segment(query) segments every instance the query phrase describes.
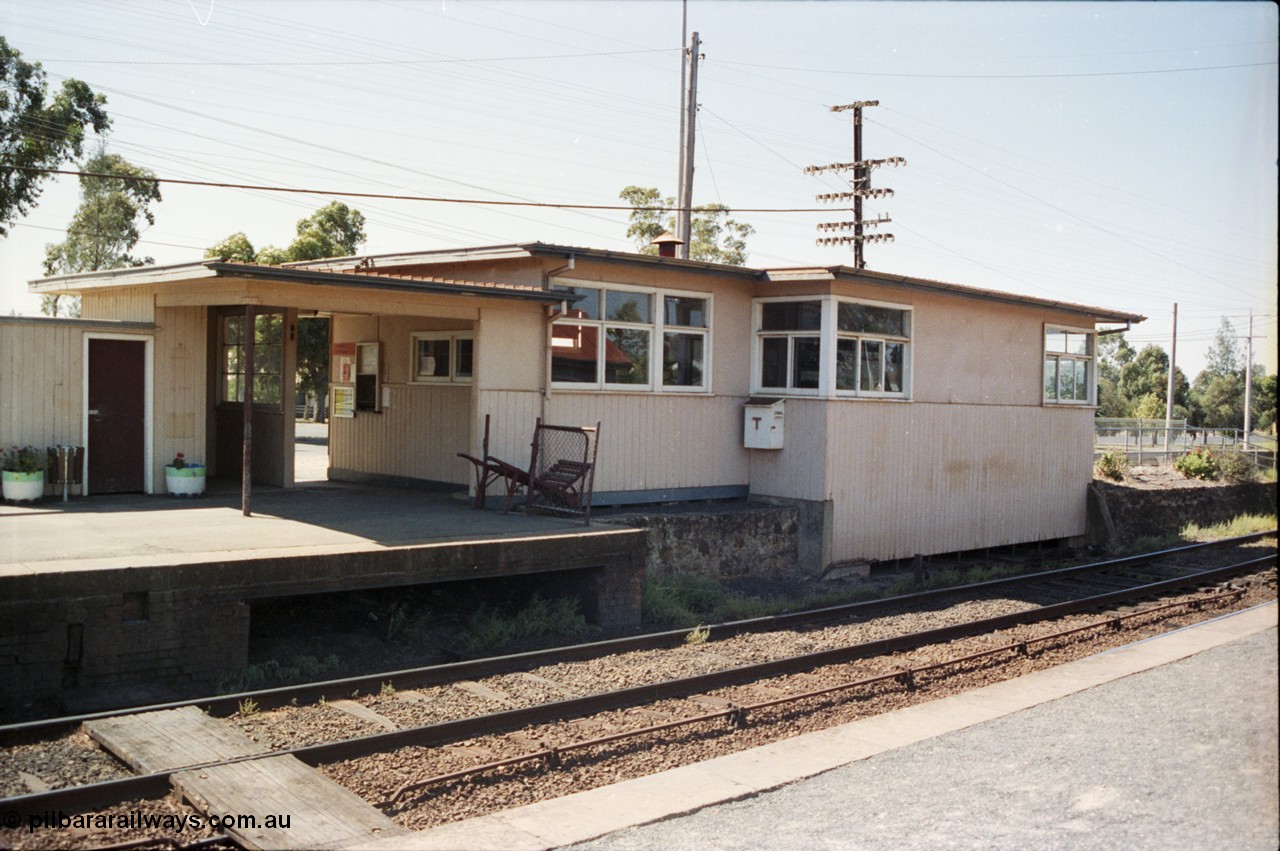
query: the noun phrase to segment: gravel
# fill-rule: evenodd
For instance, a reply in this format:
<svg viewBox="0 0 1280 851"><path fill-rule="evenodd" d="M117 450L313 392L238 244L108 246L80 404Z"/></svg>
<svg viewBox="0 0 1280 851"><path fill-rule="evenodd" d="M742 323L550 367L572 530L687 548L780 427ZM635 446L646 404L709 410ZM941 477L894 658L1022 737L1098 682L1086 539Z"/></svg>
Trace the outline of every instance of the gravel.
<svg viewBox="0 0 1280 851"><path fill-rule="evenodd" d="M1138 619L1123 630L1100 629L1023 656L1005 652L995 659L966 663L961 670L917 675L915 690L893 681L841 695L754 712L746 729L736 729L719 719L566 754L559 769L550 772L542 762L528 762L409 794L390 814L404 827L420 829L648 774L1031 672L1219 614L1223 607L1211 605L1201 612ZM403 726L433 723L565 698L566 693L587 694L851 644L1031 608L1025 599L972 600L936 610L903 613L852 624L743 636L668 650L645 651L488 678L474 685L457 684L358 698L364 706ZM416 747L323 766L323 772L377 805L405 784L541 749L707 714L723 703L747 704L933 663L1099 619L1092 613L947 643L715 691L706 699L670 700L649 706L542 725L435 748ZM6 796L30 792L31 776L53 787L129 774L81 733L51 742L7 749L0 754L0 780ZM349 738L379 731L376 726L326 704L238 714L227 720L254 739L277 749ZM1239 608L1275 598L1275 571L1255 575ZM116 841L139 838L135 831L118 836ZM0 847L17 842L0 834Z"/></svg>
<svg viewBox="0 0 1280 851"><path fill-rule="evenodd" d="M10 797L86 783L99 782L130 776L132 771L98 746L86 733L78 731L55 740L6 748L0 757L0 797Z"/></svg>

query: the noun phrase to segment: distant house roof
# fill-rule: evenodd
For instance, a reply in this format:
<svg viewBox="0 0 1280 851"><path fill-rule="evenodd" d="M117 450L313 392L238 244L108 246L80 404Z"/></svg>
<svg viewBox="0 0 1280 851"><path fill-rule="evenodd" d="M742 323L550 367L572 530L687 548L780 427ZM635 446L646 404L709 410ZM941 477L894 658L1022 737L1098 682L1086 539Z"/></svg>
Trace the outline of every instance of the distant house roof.
<svg viewBox="0 0 1280 851"><path fill-rule="evenodd" d="M1008 304L1049 308L1089 315L1096 321L1135 323L1147 319L1144 315L1117 310L866 269L856 269L845 265L780 268L754 268L644 254L533 242L489 246L375 255L363 255L288 263L277 266L214 260L59 276L34 280L29 285L31 292L56 292L139 285L178 280L217 277L244 277L287 282L518 299L555 303L579 298L533 285L463 280L397 272L396 268L542 257L589 259L631 265L655 266L741 278L761 283L829 281L850 281L921 292L930 292Z"/></svg>

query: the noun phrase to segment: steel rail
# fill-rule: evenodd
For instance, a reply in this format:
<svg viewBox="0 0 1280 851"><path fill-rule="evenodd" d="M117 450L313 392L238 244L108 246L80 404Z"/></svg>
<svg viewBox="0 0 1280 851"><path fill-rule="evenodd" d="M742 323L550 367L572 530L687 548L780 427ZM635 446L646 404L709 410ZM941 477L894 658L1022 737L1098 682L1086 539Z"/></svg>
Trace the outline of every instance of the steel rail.
<svg viewBox="0 0 1280 851"><path fill-rule="evenodd" d="M30 812L58 809L87 809L133 799L162 797L168 793L170 775L183 771L290 754L311 766L359 758L408 746L430 747L512 729L685 696L741 683L905 650L1081 612L1190 585L1216 582L1276 562L1274 554L1175 578L1027 610L830 649L580 697L338 741L305 746L191 766L161 772L1 799L0 808Z"/></svg>
<svg viewBox="0 0 1280 851"><path fill-rule="evenodd" d="M402 785L378 806L391 809L407 793L528 762L542 762L552 767L559 767L563 754L718 720L727 720L736 728L746 727L749 714L770 708L798 703L884 682L899 681L910 691L917 690L916 675L1012 652L1029 656L1031 646L1087 631L1108 627L1119 629L1124 621L1182 607L1201 608L1207 603L1242 596L1244 592L1240 589L1202 598L1165 604L1107 618L1088 624L936 662L827 687L750 704L734 704L720 710L586 740L572 742L482 764Z"/></svg>
<svg viewBox="0 0 1280 851"><path fill-rule="evenodd" d="M684 628L596 642L332 680L109 710L0 726L0 746L27 743L75 729L86 721L195 705L214 716L234 715L242 701L250 700L262 710L293 704L348 698L355 692L376 694L386 683L401 691L467 679L477 679L531 668L622 653L682 645L690 630ZM1192 544L1114 559L871 600L867 600L795 612L789 612L704 626L709 640L716 641L745 633L774 631L839 619L881 609L907 606L957 595L968 595L1089 573L1135 566L1176 555L1246 543L1277 535L1276 529L1221 540Z"/></svg>

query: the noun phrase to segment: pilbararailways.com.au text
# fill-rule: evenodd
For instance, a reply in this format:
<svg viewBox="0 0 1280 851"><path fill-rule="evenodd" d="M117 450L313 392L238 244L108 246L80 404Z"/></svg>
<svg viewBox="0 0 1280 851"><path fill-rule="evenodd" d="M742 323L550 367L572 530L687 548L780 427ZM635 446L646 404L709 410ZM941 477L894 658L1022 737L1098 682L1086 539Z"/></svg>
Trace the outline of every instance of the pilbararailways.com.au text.
<svg viewBox="0 0 1280 851"><path fill-rule="evenodd" d="M159 814L133 810L115 812L80 814L69 814L59 811L48 811L26 815L25 823L29 834L38 830L75 829L163 830L175 832L202 830L206 827L216 830L229 830L288 829L291 825L291 814L257 816L250 814L205 815L199 814ZM18 827L13 818L18 813L8 813L4 819L6 827Z"/></svg>

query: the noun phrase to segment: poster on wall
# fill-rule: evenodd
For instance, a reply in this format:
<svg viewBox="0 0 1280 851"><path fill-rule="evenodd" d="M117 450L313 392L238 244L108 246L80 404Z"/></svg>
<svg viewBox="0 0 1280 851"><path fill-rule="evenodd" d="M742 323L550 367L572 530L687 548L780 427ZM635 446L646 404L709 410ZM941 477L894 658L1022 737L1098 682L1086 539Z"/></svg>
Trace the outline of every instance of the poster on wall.
<svg viewBox="0 0 1280 851"><path fill-rule="evenodd" d="M341 356L336 359L336 364L335 375L337 380L344 383L354 383L355 378L354 361L354 356Z"/></svg>
<svg viewBox="0 0 1280 851"><path fill-rule="evenodd" d="M332 373L334 381L345 384L354 384L356 372L356 343L334 343L332 353Z"/></svg>
<svg viewBox="0 0 1280 851"><path fill-rule="evenodd" d="M334 384L330 386L332 396L330 410L331 417L348 418L353 418L355 410L355 386L343 386Z"/></svg>

